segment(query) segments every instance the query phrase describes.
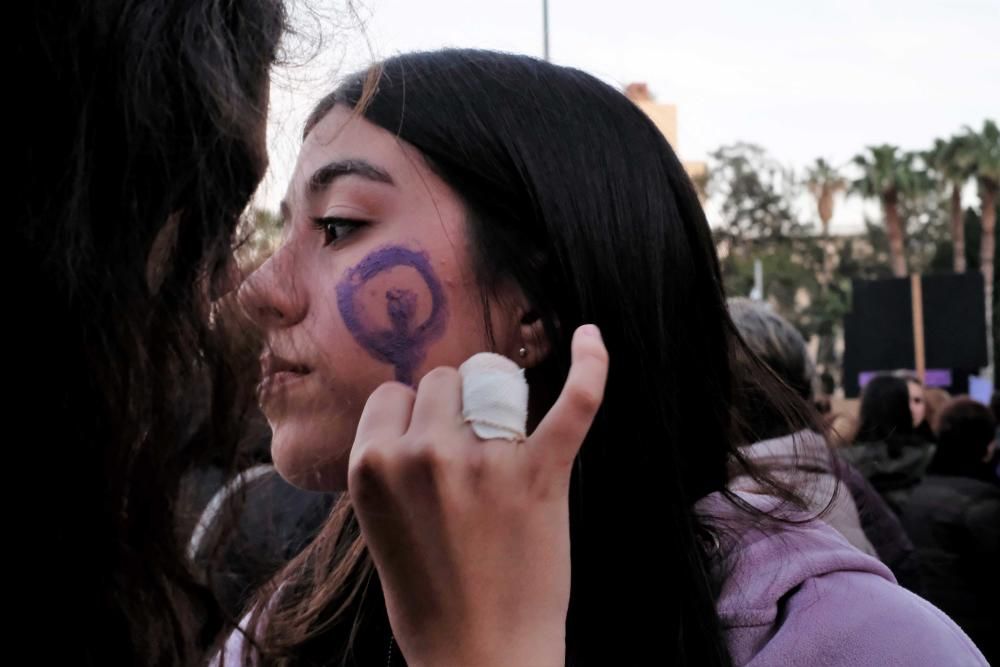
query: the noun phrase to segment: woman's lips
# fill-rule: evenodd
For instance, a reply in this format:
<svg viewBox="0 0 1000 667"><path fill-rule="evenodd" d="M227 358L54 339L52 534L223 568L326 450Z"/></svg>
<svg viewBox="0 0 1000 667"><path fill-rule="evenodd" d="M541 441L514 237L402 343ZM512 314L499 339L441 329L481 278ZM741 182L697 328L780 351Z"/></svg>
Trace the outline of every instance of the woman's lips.
<svg viewBox="0 0 1000 667"><path fill-rule="evenodd" d="M262 400L279 391L284 391L300 383L311 373L311 369L305 365L285 359L272 353L265 353L261 358L262 379L258 387L258 393Z"/></svg>

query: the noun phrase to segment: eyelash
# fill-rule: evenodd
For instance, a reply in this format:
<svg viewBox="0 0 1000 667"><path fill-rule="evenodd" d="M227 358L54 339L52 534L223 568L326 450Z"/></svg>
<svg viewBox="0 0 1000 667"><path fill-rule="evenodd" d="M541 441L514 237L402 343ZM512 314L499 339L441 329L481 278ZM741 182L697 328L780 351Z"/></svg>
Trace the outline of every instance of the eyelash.
<svg viewBox="0 0 1000 667"><path fill-rule="evenodd" d="M358 229L368 224L367 221L340 217L322 217L318 218L313 218L313 224L316 229L324 234L324 247L328 246L340 241ZM337 228L346 227L347 230L337 234Z"/></svg>

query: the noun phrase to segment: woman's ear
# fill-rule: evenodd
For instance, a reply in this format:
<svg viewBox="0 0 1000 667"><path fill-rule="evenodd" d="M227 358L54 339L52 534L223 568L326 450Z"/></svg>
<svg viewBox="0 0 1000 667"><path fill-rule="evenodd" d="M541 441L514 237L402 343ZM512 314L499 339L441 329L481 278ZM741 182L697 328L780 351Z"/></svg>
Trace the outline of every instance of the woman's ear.
<svg viewBox="0 0 1000 667"><path fill-rule="evenodd" d="M527 369L537 367L551 354L551 342L546 331L544 318L541 310L536 307L518 284L512 279L507 279L501 285L500 289L494 293L496 307L493 318L493 330L500 334L495 341L498 347L495 351L513 360L521 367Z"/></svg>
<svg viewBox="0 0 1000 667"><path fill-rule="evenodd" d="M535 309L529 307L521 309L518 330L516 355L515 359L522 368L531 368L536 366L546 359L550 352L551 347L544 325L543 318Z"/></svg>

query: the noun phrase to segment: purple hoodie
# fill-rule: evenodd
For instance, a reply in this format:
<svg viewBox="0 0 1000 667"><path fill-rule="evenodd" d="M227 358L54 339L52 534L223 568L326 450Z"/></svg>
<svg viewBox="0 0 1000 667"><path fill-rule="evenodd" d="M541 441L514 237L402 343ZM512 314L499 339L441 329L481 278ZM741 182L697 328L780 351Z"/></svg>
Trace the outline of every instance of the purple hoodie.
<svg viewBox="0 0 1000 667"><path fill-rule="evenodd" d="M723 582L717 607L734 665L752 667L785 665L900 666L987 665L983 656L958 626L935 606L897 585L888 567L853 547L838 532L820 520L762 525L718 494L713 494L696 503L696 511L707 522L722 529L716 575ZM779 501L768 496L736 493L758 509L773 512ZM802 518L783 512L787 518Z"/></svg>
<svg viewBox="0 0 1000 667"><path fill-rule="evenodd" d="M766 667L791 666L884 667L896 665L909 667L988 666L986 660L960 628L933 605L896 584L891 571L877 559L860 552L821 519L796 524L778 523L759 524L716 492L696 503L696 511L705 521L722 529L716 575L723 582L717 608L735 667ZM224 646L225 665L238 665L243 643L242 633L234 632ZM774 513L779 501L768 496L736 491L737 496L761 510ZM802 519L784 511L786 518ZM210 664L218 666L218 656Z"/></svg>

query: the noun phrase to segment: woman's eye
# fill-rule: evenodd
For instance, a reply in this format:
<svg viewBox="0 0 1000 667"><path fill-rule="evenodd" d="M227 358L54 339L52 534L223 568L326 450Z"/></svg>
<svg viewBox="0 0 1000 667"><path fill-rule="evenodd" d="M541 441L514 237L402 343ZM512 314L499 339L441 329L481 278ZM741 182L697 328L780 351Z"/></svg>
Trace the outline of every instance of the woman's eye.
<svg viewBox="0 0 1000 667"><path fill-rule="evenodd" d="M313 223L316 228L324 234L324 246L328 246L342 239L368 223L362 220L337 217L322 217L313 219Z"/></svg>

